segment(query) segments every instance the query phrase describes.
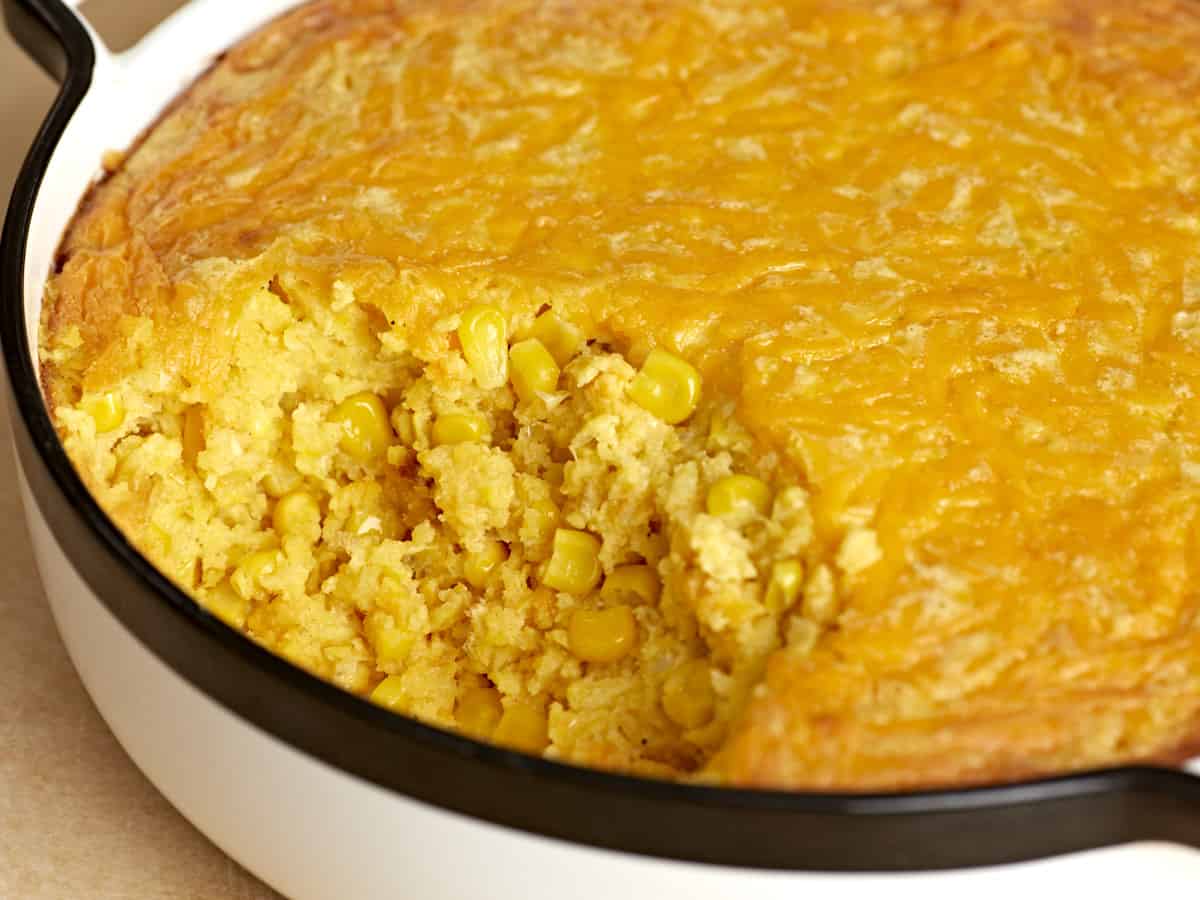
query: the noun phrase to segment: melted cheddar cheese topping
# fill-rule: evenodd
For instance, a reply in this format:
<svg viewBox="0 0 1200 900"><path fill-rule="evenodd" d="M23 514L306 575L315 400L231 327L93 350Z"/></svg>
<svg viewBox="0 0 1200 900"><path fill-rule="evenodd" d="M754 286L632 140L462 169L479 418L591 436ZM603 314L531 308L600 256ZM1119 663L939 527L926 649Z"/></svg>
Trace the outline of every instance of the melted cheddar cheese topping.
<svg viewBox="0 0 1200 900"><path fill-rule="evenodd" d="M1196 623L1200 519L1200 13L1186 0L579 0L379 3L312 2L240 45L203 78L91 196L70 231L48 291L42 344L48 395L69 453L107 509L152 559L209 608L315 674L434 723L584 764L738 784L859 789L979 782L1173 755L1200 734L1200 628ZM572 335L558 373L535 352L542 391L474 378L462 321L482 304L514 345L537 333L544 310ZM637 370L656 349L694 368L703 390L689 419L664 423L629 398ZM744 521L705 506L713 484L738 475L754 499ZM542 582L560 545L596 578ZM344 442L346 420L386 451Z"/></svg>

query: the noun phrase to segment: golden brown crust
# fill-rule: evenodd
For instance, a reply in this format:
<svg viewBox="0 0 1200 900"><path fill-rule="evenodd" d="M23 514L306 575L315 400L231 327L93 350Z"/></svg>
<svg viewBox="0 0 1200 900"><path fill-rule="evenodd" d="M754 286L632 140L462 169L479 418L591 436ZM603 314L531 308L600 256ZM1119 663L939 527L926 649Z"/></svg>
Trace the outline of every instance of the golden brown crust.
<svg viewBox="0 0 1200 900"><path fill-rule="evenodd" d="M799 626L780 635L763 683L711 770L729 783L860 789L975 783L1166 756L1200 741L1200 629L1196 620L1200 522L1200 276L1191 261L1200 224L1200 8L1185 0L880 0L399 3L328 0L308 5L229 53L90 199L70 231L46 304L47 389L56 407L122 381L130 371L129 317L152 319L163 365L191 385L220 387L237 314L206 268L214 258L239 264L228 291L286 272L326 293L340 279L419 353L434 347L435 320L494 290L518 317L550 300L632 358L663 345L696 362L713 394L734 399L759 453L802 481L813 497L817 528Z"/></svg>

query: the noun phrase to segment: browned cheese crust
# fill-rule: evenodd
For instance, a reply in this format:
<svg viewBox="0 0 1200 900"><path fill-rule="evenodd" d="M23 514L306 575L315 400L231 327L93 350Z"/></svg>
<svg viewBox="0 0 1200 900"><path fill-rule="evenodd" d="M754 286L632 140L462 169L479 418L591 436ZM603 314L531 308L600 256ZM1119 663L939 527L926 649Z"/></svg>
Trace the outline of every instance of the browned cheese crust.
<svg viewBox="0 0 1200 900"><path fill-rule="evenodd" d="M322 677L425 721L587 765L741 785L858 790L978 783L1177 756L1200 736L1200 593L1200 6L1186 0L484 0L469 2L326 0L306 5L235 48L177 104L83 205L48 287L42 346L46 389L68 451L105 507L164 571L237 628ZM487 378L471 358L464 324L482 308L504 321L504 340L554 342L534 318L549 307L558 328L578 334L540 392ZM701 399L679 423L638 399L636 373L656 347L695 368ZM550 574L562 530L595 536L597 577L576 588ZM388 423L377 453L345 439L345 402L373 395ZM766 500L733 515L711 492L734 473L760 479Z"/></svg>

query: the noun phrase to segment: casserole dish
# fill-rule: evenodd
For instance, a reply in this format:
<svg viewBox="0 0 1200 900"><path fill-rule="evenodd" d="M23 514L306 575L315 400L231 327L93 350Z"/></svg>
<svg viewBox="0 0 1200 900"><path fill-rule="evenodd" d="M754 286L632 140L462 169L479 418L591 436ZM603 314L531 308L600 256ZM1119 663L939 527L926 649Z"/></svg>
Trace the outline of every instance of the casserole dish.
<svg viewBox="0 0 1200 900"><path fill-rule="evenodd" d="M312 679L241 639L200 611L128 545L87 494L57 442L38 389L35 347L41 279L51 267L61 229L98 171L104 149L127 146L213 55L282 7L261 6L252 16L216 15L219 5L191 5L129 55L106 54L79 19L59 3L12 3L9 23L45 64L64 78L64 89L18 184L6 230L6 356L18 412L17 441L40 564L68 647L100 708L134 758L184 813L252 869L295 897L412 892L422 896L558 894L583 882L600 896L616 885L715 896L746 888L781 893L820 876L771 874L753 869L866 870L958 867L1017 860L1139 839L1197 840L1194 779L1179 770L1126 769L995 788L896 795L779 794L668 785L572 769L487 747L388 715ZM450 847L483 863L471 871L438 854ZM1012 879L1031 877L1027 868L1006 870ZM963 876L942 876L929 883L949 885ZM1053 864L1056 871L1070 871L1075 861ZM1130 849L1103 855L1124 861Z"/></svg>

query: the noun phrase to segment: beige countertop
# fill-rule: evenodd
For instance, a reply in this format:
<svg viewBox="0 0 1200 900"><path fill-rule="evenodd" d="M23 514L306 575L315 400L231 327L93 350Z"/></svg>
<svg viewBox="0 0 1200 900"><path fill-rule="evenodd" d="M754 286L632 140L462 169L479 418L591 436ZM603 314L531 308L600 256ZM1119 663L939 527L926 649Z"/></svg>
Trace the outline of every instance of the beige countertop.
<svg viewBox="0 0 1200 900"><path fill-rule="evenodd" d="M92 706L66 655L42 595L20 509L11 450L7 436L0 444L0 593L0 633L4 638L0 661L0 899L5 900L262 900L278 896L230 861L170 807L127 758ZM27 61L4 32L0 41L0 197L6 198L19 163L55 92L52 82ZM120 46L177 4L174 0L93 0L85 7L103 34ZM5 399L0 395L0 414L7 418Z"/></svg>

